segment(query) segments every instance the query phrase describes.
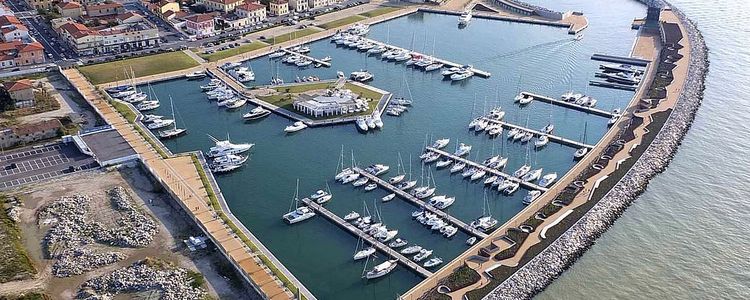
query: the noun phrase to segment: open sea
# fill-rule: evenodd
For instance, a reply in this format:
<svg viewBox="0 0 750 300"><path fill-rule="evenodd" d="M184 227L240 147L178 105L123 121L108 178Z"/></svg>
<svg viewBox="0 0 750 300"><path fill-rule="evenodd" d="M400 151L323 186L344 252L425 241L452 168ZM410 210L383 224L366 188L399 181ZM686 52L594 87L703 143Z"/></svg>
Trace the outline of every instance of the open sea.
<svg viewBox="0 0 750 300"><path fill-rule="evenodd" d="M257 74L256 84L267 84L276 73L290 83L297 76L316 75L324 79L334 78L337 69L346 73L365 68L376 75L371 85L414 99L414 106L400 117L384 116L385 128L361 135L352 124L308 129L287 136L282 129L292 122L276 115L247 124L240 117L252 107L227 112L206 99L197 81L176 80L151 84L162 103L156 114L171 115L167 100L172 96L179 126L188 128L188 135L164 143L174 152L206 150L212 145L207 134L222 138L228 134L234 142L255 142L250 159L240 171L216 177L234 213L319 299L393 299L422 279L402 266L384 278L367 282L360 278L363 271L384 259L383 254L369 263L352 261L358 239L320 216L290 227L281 221L281 215L289 211L295 191L295 180L300 179L299 194L305 196L329 184L334 197L327 207L340 216L354 210L378 211L389 228L399 230L398 236L435 251L433 255L449 260L466 249L464 233L449 240L421 226L409 216L415 207L399 199L383 204L378 200L388 193L380 189L370 192L333 182L342 147L344 164L349 165L353 156L360 167L380 162L392 166L386 177L396 175L400 153L404 171L417 181L432 175L438 192L458 198L447 212L467 222L483 214L483 185L419 163L418 157L425 143L441 137L451 138L450 151L459 142L474 145L469 158L478 162L496 153L508 157L507 174L526 164L562 175L575 164L571 156L576 149L551 143L538 152L519 143L466 131L469 120L494 106L502 106L508 122L538 129L552 121L557 135L594 144L605 133L608 119L542 103L533 103L521 109L512 100L519 90L555 97L571 89L598 98L597 107L608 110L625 106L633 92L586 86L600 64L588 58L595 53L628 56L636 33L629 28L633 18L645 16L645 6L636 1L618 0L602 5L597 1L536 1L553 9L574 8L585 12L591 23L582 41L574 41L565 28L513 23L475 18L469 26L459 30L455 16L417 13L373 26L369 37L492 72L490 79L475 77L460 83L446 82L438 72L427 73L336 46L327 39L310 43L313 57L333 56L331 69L299 69L262 57L247 62ZM690 290L705 292L705 296L747 297L747 263L748 239L743 238L740 224L747 219L744 188L736 171L750 167L739 154L748 147L737 137L750 129L741 122L747 92L733 90L747 82L748 52L738 45L750 35L742 26L723 23L716 19L747 14L749 7L705 8L697 0L677 2L703 29L713 53L706 100L689 135L669 170L654 181L648 191L600 242L541 297L558 298L625 298L640 292L640 299L678 294L688 299L697 295ZM487 192L490 213L502 223L522 209L521 201L527 192L521 189L511 197Z"/></svg>

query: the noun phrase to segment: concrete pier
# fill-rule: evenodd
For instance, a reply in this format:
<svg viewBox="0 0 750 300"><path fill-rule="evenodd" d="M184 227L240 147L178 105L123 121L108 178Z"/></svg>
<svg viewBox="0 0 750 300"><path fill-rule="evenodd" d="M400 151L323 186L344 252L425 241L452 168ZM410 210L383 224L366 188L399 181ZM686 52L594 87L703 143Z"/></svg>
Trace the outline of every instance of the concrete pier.
<svg viewBox="0 0 750 300"><path fill-rule="evenodd" d="M326 62L316 58L300 53L290 50L287 48L281 48L281 50L289 54L305 58L306 59L310 60L317 64L321 64L323 66L328 67L332 66L330 62Z"/></svg>
<svg viewBox="0 0 750 300"><path fill-rule="evenodd" d="M483 118L491 123L498 124L502 126L507 129L510 128L516 128L527 132L531 132L536 137L543 135L547 136L551 142L555 142L564 145L576 148L580 148L585 147L591 149L595 146L583 143L558 136L550 134L546 134L540 131L535 130L512 124L502 121L500 121L488 118Z"/></svg>
<svg viewBox="0 0 750 300"><path fill-rule="evenodd" d="M405 266L426 279L434 273L427 270L417 263L413 261L379 241L370 235L364 232L354 225L344 220L328 210L321 205L307 198L300 200L317 213L356 236L361 238L369 243L379 251L386 254L391 258L398 259L399 263Z"/></svg>
<svg viewBox="0 0 750 300"><path fill-rule="evenodd" d="M602 87L618 89L631 91L635 91L637 90L637 86L614 83L604 81L594 80L590 80L589 85Z"/></svg>
<svg viewBox="0 0 750 300"><path fill-rule="evenodd" d="M527 92L521 92L522 95L529 96L536 100L572 109L587 113L609 118L616 115L611 112L591 107L582 106L577 104L563 101L553 98Z"/></svg>
<svg viewBox="0 0 750 300"><path fill-rule="evenodd" d="M476 162L460 157L442 150L431 147L425 148L429 151L437 153L442 156L447 157L455 161L459 161L464 163L468 166L471 166L476 168L481 169L488 173L511 180L512 181L518 183L523 187L530 190L538 190L544 192L548 189L529 182L526 182L509 174L507 174L496 169L490 168Z"/></svg>
<svg viewBox="0 0 750 300"><path fill-rule="evenodd" d="M353 170L385 189L397 195L398 197L407 201L414 205L424 209L448 221L453 225L471 235L476 236L482 239L489 235L474 228L457 218L443 211L428 205L424 201L417 198L405 191L397 188L386 181L380 178L358 168L354 168Z"/></svg>

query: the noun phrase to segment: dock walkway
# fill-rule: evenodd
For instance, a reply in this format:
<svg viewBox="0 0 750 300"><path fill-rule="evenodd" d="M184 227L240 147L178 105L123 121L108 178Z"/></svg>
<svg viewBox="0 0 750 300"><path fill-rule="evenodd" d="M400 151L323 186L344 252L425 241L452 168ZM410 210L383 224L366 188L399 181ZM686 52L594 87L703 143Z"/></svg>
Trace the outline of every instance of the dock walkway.
<svg viewBox="0 0 750 300"><path fill-rule="evenodd" d="M577 104L563 101L557 99L536 94L528 92L521 92L522 95L529 96L536 100L568 108L591 114L592 114L608 118L611 118L616 115L611 112L595 108L578 105Z"/></svg>
<svg viewBox="0 0 750 300"><path fill-rule="evenodd" d="M383 42L368 38L361 38L366 41L377 45L381 45L389 49L393 49L403 51L407 51L413 54L423 56L432 56L430 55L424 54L414 51L400 47L388 44ZM435 61L443 64L450 67L462 67L466 64L461 64L447 60L436 57L433 57ZM477 75L485 78L489 78L492 73L485 71L472 67L471 70L473 72Z"/></svg>
<svg viewBox="0 0 750 300"><path fill-rule="evenodd" d="M344 220L321 205L307 198L305 198L300 200L316 212L328 219L337 225L345 229L352 234L361 238L368 242L379 251L386 254L390 257L398 259L399 263L407 267L424 278L430 277L433 273L427 270L417 263L411 260L400 253L384 244L368 234L364 232L354 225Z"/></svg>
<svg viewBox="0 0 750 300"><path fill-rule="evenodd" d="M484 117L483 119L491 123L498 124L506 128L515 128L532 133L536 137L543 135L547 136L551 142L555 142L564 145L576 148L580 148L585 147L591 149L595 146L583 143L551 134L546 134L540 131L535 130L512 124L503 121L495 120L490 118Z"/></svg>
<svg viewBox="0 0 750 300"><path fill-rule="evenodd" d="M281 50L289 54L298 56L312 61L317 64L321 64L322 66L329 67L331 66L331 63L300 53L290 50L287 48L281 48Z"/></svg>
<svg viewBox="0 0 750 300"><path fill-rule="evenodd" d="M489 235L474 228L457 218L443 211L428 205L424 201L417 198L405 191L397 188L386 181L380 178L358 168L354 168L353 170L366 177L371 181L376 183L383 188L395 194L400 198L405 200L438 216L448 221L459 229L471 235L476 236L482 239Z"/></svg>
<svg viewBox="0 0 750 300"><path fill-rule="evenodd" d="M526 182L509 174L507 174L496 169L490 168L479 163L466 159L436 148L430 147L426 147L427 150L433 152L440 154L442 156L447 157L455 161L459 161L465 163L466 165L481 169L488 173L501 177L505 178L520 184L524 188L532 190L538 190L544 192L548 189L529 182Z"/></svg>

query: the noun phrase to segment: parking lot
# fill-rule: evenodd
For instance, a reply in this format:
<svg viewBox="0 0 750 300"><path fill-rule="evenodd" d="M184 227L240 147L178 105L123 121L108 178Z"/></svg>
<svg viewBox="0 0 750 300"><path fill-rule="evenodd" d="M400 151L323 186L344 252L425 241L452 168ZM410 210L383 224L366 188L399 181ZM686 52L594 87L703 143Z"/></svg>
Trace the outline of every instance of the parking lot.
<svg viewBox="0 0 750 300"><path fill-rule="evenodd" d="M82 153L73 145L58 144L40 147L29 147L9 152L6 152L0 155L0 189L15 187L21 185L40 181L68 174L93 168L98 166L93 158Z"/></svg>

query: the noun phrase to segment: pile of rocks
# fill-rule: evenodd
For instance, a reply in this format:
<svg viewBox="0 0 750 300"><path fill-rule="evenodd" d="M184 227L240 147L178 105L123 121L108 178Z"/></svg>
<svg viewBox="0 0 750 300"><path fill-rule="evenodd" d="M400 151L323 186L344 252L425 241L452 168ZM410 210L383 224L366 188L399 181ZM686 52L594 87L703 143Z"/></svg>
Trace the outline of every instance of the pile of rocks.
<svg viewBox="0 0 750 300"><path fill-rule="evenodd" d="M545 288L552 280L558 276L592 245L595 239L602 234L645 189L648 181L667 167L692 122L703 97L704 83L708 70L708 52L702 36L694 24L678 9L671 7L686 27L691 50L687 80L679 97L678 102L669 118L647 150L628 172L589 212L541 253L496 288L484 299L522 299L531 297Z"/></svg>
<svg viewBox="0 0 750 300"><path fill-rule="evenodd" d="M136 208L127 192L121 187L116 187L107 192L116 210L121 212L121 216L115 220L115 226L107 229L102 223L88 219L92 199L85 195L77 195L62 197L39 211L38 218L41 223L53 223L45 238L47 249L53 259L57 260L53 266L53 274L58 277L65 277L82 274L108 264L116 262L125 258L124 254L117 252L99 252L86 248L87 245L98 243L121 247L145 247L152 242L154 236L158 230L157 224L153 219Z"/></svg>
<svg viewBox="0 0 750 300"><path fill-rule="evenodd" d="M130 266L99 277L94 278L83 283L76 297L78 299L112 299L117 294L147 291L158 291L160 294L160 299L202 299L206 292L201 288L197 287L193 287L193 279L185 269L157 264L150 264L144 261L139 261Z"/></svg>
<svg viewBox="0 0 750 300"><path fill-rule="evenodd" d="M52 265L52 274L57 277L66 277L83 274L83 273L94 270L100 267L111 264L124 259L126 257L124 254L117 252L97 252L87 248L83 248L81 249L66 249L56 256L57 261Z"/></svg>

